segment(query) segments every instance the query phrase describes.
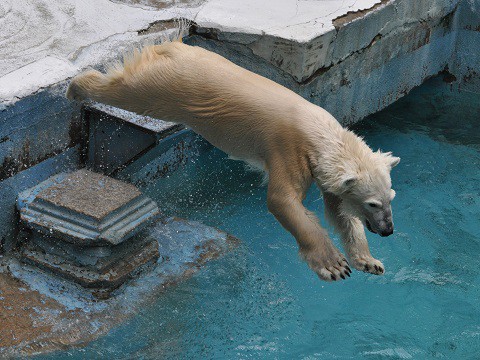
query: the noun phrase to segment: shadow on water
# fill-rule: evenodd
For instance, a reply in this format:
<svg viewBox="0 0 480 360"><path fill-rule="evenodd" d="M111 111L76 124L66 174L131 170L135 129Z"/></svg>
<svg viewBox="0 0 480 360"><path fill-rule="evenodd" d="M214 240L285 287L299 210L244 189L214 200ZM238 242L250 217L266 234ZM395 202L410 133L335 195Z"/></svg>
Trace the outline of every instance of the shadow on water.
<svg viewBox="0 0 480 360"><path fill-rule="evenodd" d="M480 147L480 133L479 129L480 117L480 94L467 91L460 92L451 88L444 83L441 78L437 77L428 81L421 86L411 91L409 95L397 101L382 111L368 117L362 121L352 126L351 129L357 133L367 137L371 133L382 133L388 136L393 130L403 133L418 132L424 134L437 141L476 147Z"/></svg>

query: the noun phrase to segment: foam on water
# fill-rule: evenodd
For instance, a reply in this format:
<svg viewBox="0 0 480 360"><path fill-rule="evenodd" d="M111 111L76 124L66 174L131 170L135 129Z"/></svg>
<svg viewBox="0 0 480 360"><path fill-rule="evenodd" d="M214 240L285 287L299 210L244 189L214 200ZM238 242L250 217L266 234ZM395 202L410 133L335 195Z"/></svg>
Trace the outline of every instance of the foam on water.
<svg viewBox="0 0 480 360"><path fill-rule="evenodd" d="M201 358L403 359L444 357L450 359L475 359L480 353L480 304L479 300L480 208L480 96L446 92L444 84L435 79L392 106L355 127L355 131L364 136L372 148L391 151L403 159L391 176L397 196L393 203L396 233L386 239L368 233L371 250L386 265L386 274L382 278L355 271L347 281L329 284L321 282L298 257L295 241L268 213L265 202L266 188L261 186L261 175L245 171L241 163L232 161L219 151L213 149L166 179L160 180L146 189L165 212L201 221L232 233L244 241L238 250L212 263L189 280L168 291L136 317L85 348L54 354L50 357L95 358L101 356L112 358ZM312 188L305 203L322 217L323 207L318 190Z"/></svg>

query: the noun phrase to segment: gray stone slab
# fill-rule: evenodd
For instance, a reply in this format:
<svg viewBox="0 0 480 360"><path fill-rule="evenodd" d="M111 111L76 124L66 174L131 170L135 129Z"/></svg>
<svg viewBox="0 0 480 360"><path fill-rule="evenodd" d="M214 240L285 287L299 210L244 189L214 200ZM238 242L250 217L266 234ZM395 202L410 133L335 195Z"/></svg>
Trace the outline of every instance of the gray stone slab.
<svg viewBox="0 0 480 360"><path fill-rule="evenodd" d="M37 194L36 198L57 207L62 207L74 212L84 214L98 220L103 220L106 216L124 206L134 199L140 196L141 192L134 186L97 173L82 169L69 175L61 180L42 190Z"/></svg>
<svg viewBox="0 0 480 360"><path fill-rule="evenodd" d="M146 265L156 263L159 257L158 244L155 239L150 238L144 245L129 252L105 269L101 270L83 266L69 261L58 255L46 253L40 248L31 243L23 247L21 254L22 260L28 263L61 276L77 283L86 288L93 289L95 297L102 298L106 298L110 296L111 291L121 286L124 282L138 274Z"/></svg>
<svg viewBox="0 0 480 360"><path fill-rule="evenodd" d="M112 106L99 103L90 102L88 104L88 108L97 110L103 113L114 117L123 121L144 129L148 130L155 133L162 133L170 130L179 126L178 124L172 122L166 121L159 119L153 118L149 116L139 115L135 113L114 107Z"/></svg>
<svg viewBox="0 0 480 360"><path fill-rule="evenodd" d="M89 102L83 109L83 118L88 124L88 141L87 162L89 169L108 175L114 174L138 159L142 155L156 146L168 136L184 128L184 125L168 122L137 114L102 104Z"/></svg>
<svg viewBox="0 0 480 360"><path fill-rule="evenodd" d="M132 185L83 169L69 174L59 174L20 194L17 205L20 211L20 218L27 227L38 231L47 236L54 237L73 244L84 246L95 246L116 245L125 241L143 229L147 224L158 216L159 212L157 205Z"/></svg>
<svg viewBox="0 0 480 360"><path fill-rule="evenodd" d="M111 291L139 272L145 265L155 263L159 257L158 244L156 240L143 231L150 222L158 217L159 211L156 203L144 195L133 185L84 169L67 174L59 174L21 193L18 200L19 215L26 228L21 234L26 240L20 250L20 258L26 262L71 280L85 287L94 289L94 295L103 298L108 297Z"/></svg>

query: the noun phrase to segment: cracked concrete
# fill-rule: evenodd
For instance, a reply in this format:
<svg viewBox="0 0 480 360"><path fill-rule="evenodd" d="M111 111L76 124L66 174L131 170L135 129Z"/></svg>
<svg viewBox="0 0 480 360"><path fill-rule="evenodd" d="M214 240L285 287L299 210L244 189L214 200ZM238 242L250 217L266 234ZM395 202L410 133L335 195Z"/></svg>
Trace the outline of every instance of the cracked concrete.
<svg viewBox="0 0 480 360"><path fill-rule="evenodd" d="M357 19L361 18L365 16L369 13L374 11L378 9L382 6L392 1L393 0L382 0L375 4L371 8L354 11L349 11L345 14L338 17L332 20L334 26L337 30L341 27Z"/></svg>
<svg viewBox="0 0 480 360"><path fill-rule="evenodd" d="M283 38L264 33L260 34L221 31L217 28L206 28L199 25L194 28L193 37L186 41L209 49L223 55L240 65L270 78L295 91L310 101L325 108L344 124L352 123L382 109L401 97L428 78L448 67L459 79L465 71L472 73L463 65L478 63L468 46L458 48L457 44L462 42L459 35L465 36L465 22L477 23L463 13L478 13L479 0L440 0L426 1L394 0L376 2L363 10L346 12L342 16L331 19L332 29L312 38L306 42L301 42L299 37ZM455 61L465 53L472 53L467 62ZM470 38L475 31L468 31ZM475 25L467 28L474 29Z"/></svg>

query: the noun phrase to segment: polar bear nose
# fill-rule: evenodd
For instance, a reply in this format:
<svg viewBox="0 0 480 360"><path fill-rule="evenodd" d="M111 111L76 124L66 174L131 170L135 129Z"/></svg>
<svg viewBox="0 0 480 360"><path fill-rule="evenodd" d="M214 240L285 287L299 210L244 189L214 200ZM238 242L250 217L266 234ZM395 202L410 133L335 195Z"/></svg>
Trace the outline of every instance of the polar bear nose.
<svg viewBox="0 0 480 360"><path fill-rule="evenodd" d="M394 231L393 223L389 222L386 227L382 230L380 234L382 237L386 237L392 235Z"/></svg>

